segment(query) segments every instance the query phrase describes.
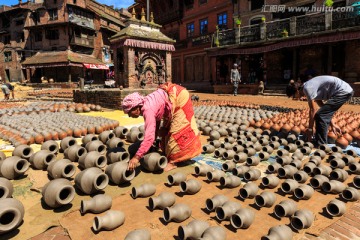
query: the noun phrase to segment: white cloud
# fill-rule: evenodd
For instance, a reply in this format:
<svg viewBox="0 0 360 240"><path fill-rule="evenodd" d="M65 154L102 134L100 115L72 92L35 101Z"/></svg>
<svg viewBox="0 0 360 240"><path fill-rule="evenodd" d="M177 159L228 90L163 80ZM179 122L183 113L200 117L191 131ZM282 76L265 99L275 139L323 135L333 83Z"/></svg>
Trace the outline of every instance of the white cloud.
<svg viewBox="0 0 360 240"><path fill-rule="evenodd" d="M113 5L114 7L119 8L127 8L133 4L134 2L134 0L96 0L100 3L105 4L109 6Z"/></svg>

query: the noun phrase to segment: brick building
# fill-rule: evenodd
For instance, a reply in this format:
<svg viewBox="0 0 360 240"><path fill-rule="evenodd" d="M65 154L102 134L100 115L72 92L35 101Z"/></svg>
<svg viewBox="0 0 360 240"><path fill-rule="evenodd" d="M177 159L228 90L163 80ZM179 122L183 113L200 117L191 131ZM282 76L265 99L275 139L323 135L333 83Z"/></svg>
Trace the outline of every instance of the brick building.
<svg viewBox="0 0 360 240"><path fill-rule="evenodd" d="M5 79L19 81L27 79L33 82L40 82L42 77L52 79L56 82L75 82L80 77L88 78L100 83L105 79L108 70L113 67L112 53L110 49L108 38L121 30L124 26L123 21L129 17L129 13L125 11L119 11L91 0L56 0L48 1L36 0L18 4L10 7L4 5L0 10L0 37L3 43L0 47L0 76Z"/></svg>

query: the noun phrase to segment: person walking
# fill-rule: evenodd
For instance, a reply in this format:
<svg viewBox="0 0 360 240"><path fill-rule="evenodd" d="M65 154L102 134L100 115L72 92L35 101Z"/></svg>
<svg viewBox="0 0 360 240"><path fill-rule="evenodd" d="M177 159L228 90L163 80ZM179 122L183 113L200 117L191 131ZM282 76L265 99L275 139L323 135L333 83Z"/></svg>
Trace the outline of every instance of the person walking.
<svg viewBox="0 0 360 240"><path fill-rule="evenodd" d="M303 84L303 91L307 99L309 107L309 124L305 134L307 141L311 141L314 134L314 122L316 127L315 138L315 146L327 143L328 126L331 126L332 131L336 134L341 134L341 129L334 121L332 118L335 112L353 96L353 90L349 84L342 80L336 77L327 75L323 75L312 78ZM315 104L319 106L317 110Z"/></svg>
<svg viewBox="0 0 360 240"><path fill-rule="evenodd" d="M2 91L4 95L4 100L9 100L10 96L10 91L12 95L13 100L14 98L14 86L13 86L9 83L5 83L1 80L0 82Z"/></svg>
<svg viewBox="0 0 360 240"><path fill-rule="evenodd" d="M144 139L141 144L134 157L129 162L129 169L135 169L139 164L140 159L148 152L156 138L161 136L161 148L168 160L168 164L163 171L169 171L177 167L177 163L188 160L200 154L202 150L202 146L200 140L200 133L196 124L191 98L189 92L183 87L176 84L168 83L159 86L157 90L146 96L142 96L137 91L125 97L122 102L123 111L129 115L129 117L136 118L140 116L144 116L145 126L145 134Z"/></svg>
<svg viewBox="0 0 360 240"><path fill-rule="evenodd" d="M231 71L230 76L231 74L230 78L232 85L233 83L234 91L234 96L237 96L238 86L241 81L241 76L237 68L239 66L236 63L233 65L233 69Z"/></svg>

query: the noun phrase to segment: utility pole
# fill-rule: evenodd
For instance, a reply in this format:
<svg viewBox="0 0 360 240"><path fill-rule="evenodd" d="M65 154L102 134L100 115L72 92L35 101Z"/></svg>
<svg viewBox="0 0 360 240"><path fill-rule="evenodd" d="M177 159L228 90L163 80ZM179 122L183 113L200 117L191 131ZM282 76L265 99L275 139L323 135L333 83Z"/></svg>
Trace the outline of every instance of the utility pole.
<svg viewBox="0 0 360 240"><path fill-rule="evenodd" d="M150 17L149 10L149 0L147 0L147 14L146 18L149 23L149 15Z"/></svg>

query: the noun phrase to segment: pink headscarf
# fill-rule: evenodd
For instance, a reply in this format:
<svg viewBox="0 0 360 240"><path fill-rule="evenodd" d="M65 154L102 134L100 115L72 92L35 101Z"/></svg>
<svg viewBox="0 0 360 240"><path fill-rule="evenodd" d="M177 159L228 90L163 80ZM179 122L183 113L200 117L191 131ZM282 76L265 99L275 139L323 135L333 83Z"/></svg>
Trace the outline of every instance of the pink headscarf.
<svg viewBox="0 0 360 240"><path fill-rule="evenodd" d="M127 113L133 108L139 105L143 105L145 97L141 95L137 92L135 92L128 95L123 99L122 104L122 108L125 113Z"/></svg>

